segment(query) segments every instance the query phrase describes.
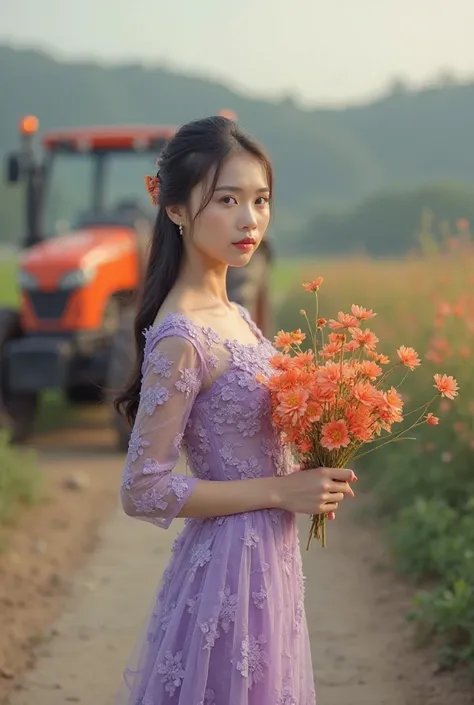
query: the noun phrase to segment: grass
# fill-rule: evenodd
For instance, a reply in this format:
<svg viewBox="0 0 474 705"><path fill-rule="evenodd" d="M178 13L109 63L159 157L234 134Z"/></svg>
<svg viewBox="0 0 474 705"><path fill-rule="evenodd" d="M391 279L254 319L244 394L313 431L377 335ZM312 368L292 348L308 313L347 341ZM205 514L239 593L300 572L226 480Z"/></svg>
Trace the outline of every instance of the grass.
<svg viewBox="0 0 474 705"><path fill-rule="evenodd" d="M16 306L18 302L18 292L16 284L16 280L17 266L16 261L9 261L5 262L0 262L0 306Z"/></svg>
<svg viewBox="0 0 474 705"><path fill-rule="evenodd" d="M38 467L35 454L31 451L24 451L10 446L6 431L0 431L0 551L5 550L6 544L4 529L14 524L19 515L25 508L34 505L39 499L42 486L42 476Z"/></svg>

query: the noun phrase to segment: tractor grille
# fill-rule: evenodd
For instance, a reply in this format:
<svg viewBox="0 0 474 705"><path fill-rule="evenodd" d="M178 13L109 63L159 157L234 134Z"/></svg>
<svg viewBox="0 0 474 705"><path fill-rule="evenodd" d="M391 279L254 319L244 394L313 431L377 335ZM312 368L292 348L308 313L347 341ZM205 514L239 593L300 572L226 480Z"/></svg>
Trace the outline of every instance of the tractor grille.
<svg viewBox="0 0 474 705"><path fill-rule="evenodd" d="M37 292L29 292L29 297L33 308L38 319L45 320L59 320L63 315L69 298L70 292L66 291L44 292L39 291Z"/></svg>

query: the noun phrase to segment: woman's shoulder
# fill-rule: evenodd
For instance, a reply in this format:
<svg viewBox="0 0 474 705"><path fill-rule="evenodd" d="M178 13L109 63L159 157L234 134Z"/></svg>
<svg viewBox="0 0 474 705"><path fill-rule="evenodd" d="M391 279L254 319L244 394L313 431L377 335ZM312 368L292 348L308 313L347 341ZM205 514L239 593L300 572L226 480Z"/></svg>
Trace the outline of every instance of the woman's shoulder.
<svg viewBox="0 0 474 705"><path fill-rule="evenodd" d="M177 311L168 311L159 315L151 325L143 331L145 342L145 356L155 347L159 341L166 340L168 344L179 347L185 347L191 344L196 344L199 340L199 327L187 316L183 312Z"/></svg>
<svg viewBox="0 0 474 705"><path fill-rule="evenodd" d="M180 337L189 337L194 338L198 337L200 327L197 322L192 320L184 311L178 310L170 310L159 314L151 326L145 332L146 336L150 335L169 334L171 333Z"/></svg>
<svg viewBox="0 0 474 705"><path fill-rule="evenodd" d="M160 314L151 326L144 331L145 343L144 355L145 361L158 346L165 348L168 354L173 352L179 356L187 353L199 357L201 361L206 367L215 365L215 357L212 352L212 347L220 341L212 330L201 325L187 314L179 310L169 310Z"/></svg>

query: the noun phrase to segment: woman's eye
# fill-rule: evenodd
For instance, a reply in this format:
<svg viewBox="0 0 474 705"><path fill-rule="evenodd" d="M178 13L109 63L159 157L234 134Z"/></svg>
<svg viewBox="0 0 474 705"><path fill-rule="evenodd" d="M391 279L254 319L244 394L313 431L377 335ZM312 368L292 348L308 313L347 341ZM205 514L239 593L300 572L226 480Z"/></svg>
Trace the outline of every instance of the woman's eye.
<svg viewBox="0 0 474 705"><path fill-rule="evenodd" d="M237 203L235 198L232 196L226 196L221 199L221 202L228 204L229 204L233 201L235 203Z"/></svg>
<svg viewBox="0 0 474 705"><path fill-rule="evenodd" d="M270 202L268 197L259 197L257 200L257 204L260 205L264 205Z"/></svg>

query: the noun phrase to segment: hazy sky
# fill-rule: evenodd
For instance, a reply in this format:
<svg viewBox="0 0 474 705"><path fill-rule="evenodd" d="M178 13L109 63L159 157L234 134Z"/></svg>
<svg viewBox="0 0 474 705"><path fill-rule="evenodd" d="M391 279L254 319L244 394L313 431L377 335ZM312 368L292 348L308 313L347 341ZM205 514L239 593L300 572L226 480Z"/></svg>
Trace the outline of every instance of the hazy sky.
<svg viewBox="0 0 474 705"><path fill-rule="evenodd" d="M109 62L133 60L150 64L160 64L197 74L217 77L245 91L265 95L292 93L307 102L336 102L363 99L380 90L393 76L402 76L417 85L434 77L438 71L448 68L463 78L474 76L474 0L230 0L47 0L0 0L0 41L46 48L59 57L93 58Z"/></svg>

